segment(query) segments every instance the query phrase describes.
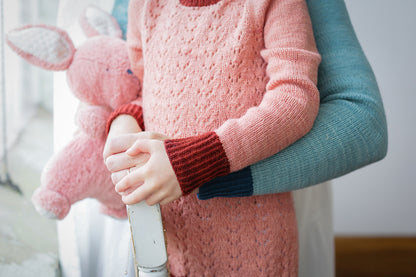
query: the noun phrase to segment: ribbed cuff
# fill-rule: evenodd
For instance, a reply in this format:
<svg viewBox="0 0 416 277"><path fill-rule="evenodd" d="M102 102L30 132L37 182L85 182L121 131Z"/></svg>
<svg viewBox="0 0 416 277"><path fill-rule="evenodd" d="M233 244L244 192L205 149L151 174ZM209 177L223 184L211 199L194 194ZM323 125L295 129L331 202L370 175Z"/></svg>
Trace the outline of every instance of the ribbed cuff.
<svg viewBox="0 0 416 277"><path fill-rule="evenodd" d="M169 158L184 195L190 194L194 190L215 177L227 175L230 171L230 167L228 159L217 134L214 132L210 132L201 135L180 139L165 140L164 144Z"/></svg>
<svg viewBox="0 0 416 277"><path fill-rule="evenodd" d="M113 111L109 117L107 121L106 129L106 133L107 135L109 131L111 126L112 121L118 116L124 114L130 115L135 118L142 131L146 130L145 129L143 117L143 111L141 106L134 104L129 103L122 106Z"/></svg>
<svg viewBox="0 0 416 277"><path fill-rule="evenodd" d="M238 197L253 196L253 180L250 167L247 167L243 169L229 174L225 176L218 177L202 185L199 189L198 198L201 200L206 200L217 197Z"/></svg>

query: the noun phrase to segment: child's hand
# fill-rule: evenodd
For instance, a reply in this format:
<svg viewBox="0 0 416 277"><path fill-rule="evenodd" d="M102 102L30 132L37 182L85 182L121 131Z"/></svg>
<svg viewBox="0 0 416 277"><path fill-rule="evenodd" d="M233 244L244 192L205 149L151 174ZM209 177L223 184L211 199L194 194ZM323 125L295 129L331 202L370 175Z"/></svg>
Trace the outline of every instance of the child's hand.
<svg viewBox="0 0 416 277"><path fill-rule="evenodd" d="M179 198L182 194L181 189L166 152L163 141L168 137L155 133L143 132L138 134L122 136L113 139L109 144L109 152L118 153L109 156L106 160L107 166L112 173L113 182L116 181L116 191L123 195L123 202L127 204L134 204L146 200L147 204L152 205L159 203L162 204L167 204ZM135 138L134 144L125 152L121 152L120 149L125 149L126 145L131 145Z"/></svg>
<svg viewBox="0 0 416 277"><path fill-rule="evenodd" d="M111 134L111 130L103 152L104 160L108 169L112 174L112 180L115 185L131 171L132 171L144 164L149 158L151 156L147 153L142 153L132 156L125 153L138 139L146 139L165 140L169 138L159 133L149 132L142 132Z"/></svg>
<svg viewBox="0 0 416 277"><path fill-rule="evenodd" d="M127 155L134 156L143 153L148 153L150 156L149 160L142 166L133 170L116 185L116 191L122 194L122 199L125 204L134 204L146 199L147 205L153 205L158 203L162 204L167 204L179 198L182 194L181 188L168 158L163 141L154 139L138 139L130 149L126 151ZM123 193L127 192L130 188L138 185L141 184L131 192L123 195Z"/></svg>

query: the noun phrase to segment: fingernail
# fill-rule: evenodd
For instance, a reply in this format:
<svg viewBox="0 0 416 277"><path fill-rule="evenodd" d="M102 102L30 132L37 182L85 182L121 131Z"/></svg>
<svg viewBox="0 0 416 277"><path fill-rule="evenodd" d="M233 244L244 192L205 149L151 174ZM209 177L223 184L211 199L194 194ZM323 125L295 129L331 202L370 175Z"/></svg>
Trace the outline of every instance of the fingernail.
<svg viewBox="0 0 416 277"><path fill-rule="evenodd" d="M122 191L120 191L118 186L116 185L115 187L115 191L120 194L125 193Z"/></svg>

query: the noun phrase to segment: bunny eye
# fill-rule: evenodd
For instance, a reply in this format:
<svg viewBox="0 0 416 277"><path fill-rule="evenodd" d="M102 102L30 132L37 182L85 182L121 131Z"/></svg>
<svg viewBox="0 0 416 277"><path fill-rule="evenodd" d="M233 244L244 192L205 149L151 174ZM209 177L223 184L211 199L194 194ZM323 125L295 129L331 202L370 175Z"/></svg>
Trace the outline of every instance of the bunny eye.
<svg viewBox="0 0 416 277"><path fill-rule="evenodd" d="M131 69L128 69L127 72L129 74L133 74L133 73Z"/></svg>

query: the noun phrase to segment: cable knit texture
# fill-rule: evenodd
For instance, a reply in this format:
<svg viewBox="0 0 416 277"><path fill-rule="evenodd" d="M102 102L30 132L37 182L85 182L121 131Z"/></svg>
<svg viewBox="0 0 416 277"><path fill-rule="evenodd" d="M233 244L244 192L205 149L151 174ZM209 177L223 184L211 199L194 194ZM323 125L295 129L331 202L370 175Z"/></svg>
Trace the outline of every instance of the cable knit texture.
<svg viewBox="0 0 416 277"><path fill-rule="evenodd" d="M239 170L276 153L305 135L311 128L318 111L319 97L316 87L317 71L320 59L315 46L311 25L305 2L301 0L242 0L238 1L224 0L213 3L206 1L134 0L130 3L127 40L132 69L142 82L142 97L143 119L147 131L161 132L175 139L165 141L166 150L184 193L188 193L215 177ZM296 276L297 258L296 226L293 205L290 193L264 196L198 201L195 195L186 196L162 208L167 240L170 272L176 276ZM196 1L205 5L184 5Z"/></svg>

